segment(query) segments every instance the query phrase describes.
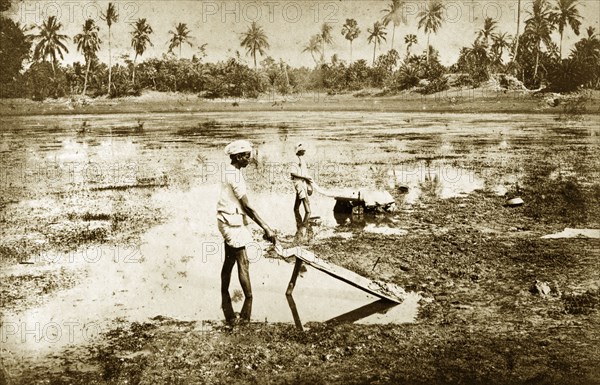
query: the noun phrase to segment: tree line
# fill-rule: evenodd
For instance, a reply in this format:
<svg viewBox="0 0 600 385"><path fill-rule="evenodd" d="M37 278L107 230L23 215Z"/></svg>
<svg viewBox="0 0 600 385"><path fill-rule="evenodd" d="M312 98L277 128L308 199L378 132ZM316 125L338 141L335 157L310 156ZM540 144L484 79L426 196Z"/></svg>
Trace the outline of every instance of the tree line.
<svg viewBox="0 0 600 385"><path fill-rule="evenodd" d="M381 17L368 27L365 35L355 19L347 19L338 32L349 42L350 62L340 60L337 54L326 51L333 45L335 29L332 24L324 23L301 49L303 53L311 55L315 68L293 68L283 60L277 61L268 55L269 37L261 26L253 21L240 38L240 45L252 60L253 68L245 64L239 52L227 60L215 63L205 62L207 44L196 44L187 23L177 23L169 33L168 51L160 58L141 59L154 39L153 28L144 17L131 24L130 41L133 59L124 56L122 63L112 64L111 27L120 20L114 3L109 3L101 18L108 31L106 46L99 36L100 27L94 19L85 20L79 33L71 38L62 32L63 26L55 16L50 16L38 26L23 26L3 16L0 25L0 97L27 97L39 100L75 94L116 97L139 94L143 90L195 92L205 97L256 97L264 92L290 93L316 89L334 92L353 91L373 87L392 92L411 89L424 93L440 92L453 85L476 87L497 74L514 77L530 88L544 88L555 91L572 91L582 87L600 89L600 39L593 27L588 27L567 58L562 58L564 32L570 29L578 36L582 33L582 18L579 0L534 0L531 8L523 14L525 28L521 34L521 4L519 0L516 35L499 30L497 20L486 18L470 46L462 48L457 62L447 68L441 64L439 53L432 45L432 39L444 26L442 0L429 0L426 8L417 14L417 28L427 35L427 47L422 53L412 53L412 47L419 43L416 34L408 33L403 37L404 48L396 51L396 31L407 22L404 0L391 0L381 12ZM364 37L373 47L372 61L353 60L353 41ZM83 58L83 63L62 64L70 40ZM391 28L391 49L377 57L377 49L387 40ZM191 58L182 58L182 45L198 48ZM108 51L108 64L101 62L97 55L105 46ZM0 13L10 8L10 0L0 0ZM552 36L555 31L560 35L558 41L553 41ZM449 75L457 74L449 84Z"/></svg>

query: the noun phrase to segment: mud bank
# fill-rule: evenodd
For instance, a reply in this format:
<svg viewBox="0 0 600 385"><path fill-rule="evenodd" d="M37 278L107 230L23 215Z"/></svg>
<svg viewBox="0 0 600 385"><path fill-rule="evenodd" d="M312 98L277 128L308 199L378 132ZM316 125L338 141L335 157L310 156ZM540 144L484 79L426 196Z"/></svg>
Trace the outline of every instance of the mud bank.
<svg viewBox="0 0 600 385"><path fill-rule="evenodd" d="M541 237L562 232L565 228L600 229L600 200L597 117L563 121L554 115L472 115L327 113L266 113L228 114L148 114L141 131L136 118L128 115L12 118L3 136L4 197L2 203L2 280L2 363L11 384L217 383L597 383L600 312L600 257L596 238L548 239ZM313 211L322 218L302 233L304 246L322 258L368 277L394 283L419 296L395 308L371 306L374 300L311 269L304 271L294 292L302 330L298 329L284 293L293 266L258 253L251 269L256 301L252 324L227 327L221 322L218 293L221 244L212 215L219 178L214 167L222 163L221 145L243 134L258 146L257 163L249 169L248 181L256 202L289 243L299 229L291 212L293 195L285 167L297 141L302 140L311 148L309 168L324 188L370 187L390 190L399 207L392 215L335 216L331 198L313 196ZM124 174L100 172L131 163L138 165ZM518 195L526 204L507 208L506 199ZM96 173L83 173L78 165L97 164ZM236 308L241 306L237 283L231 288ZM545 283L549 292L535 291L536 283ZM32 246L15 254L17 244Z"/></svg>

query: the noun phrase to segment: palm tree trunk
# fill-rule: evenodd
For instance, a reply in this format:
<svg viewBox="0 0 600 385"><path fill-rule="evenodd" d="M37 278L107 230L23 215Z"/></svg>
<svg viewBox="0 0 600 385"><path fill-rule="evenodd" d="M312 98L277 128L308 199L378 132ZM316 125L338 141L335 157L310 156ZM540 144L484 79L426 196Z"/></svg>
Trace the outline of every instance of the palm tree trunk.
<svg viewBox="0 0 600 385"><path fill-rule="evenodd" d="M108 94L110 98L111 90L112 68L112 64L111 45L111 29L109 26L109 36L108 40L109 54L109 69L108 88Z"/></svg>
<svg viewBox="0 0 600 385"><path fill-rule="evenodd" d="M391 49L394 49L395 32L396 29L395 24L393 27L393 31L391 45Z"/></svg>
<svg viewBox="0 0 600 385"><path fill-rule="evenodd" d="M429 66L430 49L430 39L431 31L428 35L427 46L427 63Z"/></svg>
<svg viewBox="0 0 600 385"><path fill-rule="evenodd" d="M85 96L86 94L88 79L91 62L91 58L87 60L87 64L85 77L84 82L84 86L82 94L83 95Z"/></svg>
<svg viewBox="0 0 600 385"><path fill-rule="evenodd" d="M257 71L257 65L256 54L254 50L253 52L253 58L254 62L255 72Z"/></svg>
<svg viewBox="0 0 600 385"><path fill-rule="evenodd" d="M518 0L517 19L517 23L516 42L514 51L513 56L513 62L515 62L517 58L519 45L520 24L521 10L521 0Z"/></svg>
<svg viewBox="0 0 600 385"><path fill-rule="evenodd" d="M52 57L51 64L52 69L53 73L53 76L56 77L55 65L54 63L55 59L53 58Z"/></svg>
<svg viewBox="0 0 600 385"><path fill-rule="evenodd" d="M350 45L351 47L350 52L351 50L350 60L350 64L352 64L353 58L353 50L352 43L353 43L351 39L350 41Z"/></svg>
<svg viewBox="0 0 600 385"><path fill-rule="evenodd" d="M287 65L286 63L282 61L281 63L283 67L285 77L286 81L286 88L289 88L289 77L287 69Z"/></svg>
<svg viewBox="0 0 600 385"><path fill-rule="evenodd" d="M135 54L133 65L133 69L132 74L133 72L132 79L132 83L135 84L136 67L137 53Z"/></svg>
<svg viewBox="0 0 600 385"><path fill-rule="evenodd" d="M372 64L374 68L375 58L376 52L376 48L377 42L375 41L374 45L373 60L373 64Z"/></svg>
<svg viewBox="0 0 600 385"><path fill-rule="evenodd" d="M180 44L179 47L179 59L181 59L181 52L182 44Z"/></svg>
<svg viewBox="0 0 600 385"><path fill-rule="evenodd" d="M537 51L536 56L536 61L534 73L534 81L538 79L537 78L539 62L540 44L538 43Z"/></svg>
<svg viewBox="0 0 600 385"><path fill-rule="evenodd" d="M559 59L563 60L562 59L562 51L563 35L564 31L560 33L560 37L559 54Z"/></svg>

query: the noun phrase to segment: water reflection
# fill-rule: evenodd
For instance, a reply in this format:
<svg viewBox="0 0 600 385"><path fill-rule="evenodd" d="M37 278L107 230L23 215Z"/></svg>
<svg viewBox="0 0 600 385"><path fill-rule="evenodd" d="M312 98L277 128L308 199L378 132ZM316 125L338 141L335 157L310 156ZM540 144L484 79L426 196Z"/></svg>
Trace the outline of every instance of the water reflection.
<svg viewBox="0 0 600 385"><path fill-rule="evenodd" d="M369 215L365 216L363 212L358 213L348 212L344 212L334 211L333 214L337 224L340 226L351 226L357 228L361 228L365 227L367 223L367 219L374 219L374 215Z"/></svg>
<svg viewBox="0 0 600 385"><path fill-rule="evenodd" d="M371 316L378 313L381 314L386 314L391 309L399 305L399 304L385 299L381 299L349 311L325 321L327 324L336 325L348 323L353 323ZM286 296L294 321L296 328L300 330L304 330L303 324L299 315L298 309L294 300L293 295L287 293Z"/></svg>
<svg viewBox="0 0 600 385"><path fill-rule="evenodd" d="M477 190L482 190L485 186L485 181L476 173L472 170L462 168L447 164L443 162L434 162L427 160L414 163L406 164L397 169L393 169L391 173L393 177L396 186L402 186L407 189L407 193L404 198L405 203L412 204L416 203L422 196L429 197L438 197L442 199L457 197L463 197Z"/></svg>

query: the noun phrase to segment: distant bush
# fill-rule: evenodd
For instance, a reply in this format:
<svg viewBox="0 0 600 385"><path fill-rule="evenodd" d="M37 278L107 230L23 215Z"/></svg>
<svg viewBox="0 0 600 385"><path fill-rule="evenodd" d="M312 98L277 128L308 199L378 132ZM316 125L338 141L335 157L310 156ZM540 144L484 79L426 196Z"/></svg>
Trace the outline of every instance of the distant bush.
<svg viewBox="0 0 600 385"><path fill-rule="evenodd" d="M0 98L15 97L19 97L23 96L23 92L21 84L21 72L23 68L23 63L28 59L31 46L31 40L25 34L20 25L9 18L0 15ZM8 4L5 0L4 5Z"/></svg>
<svg viewBox="0 0 600 385"><path fill-rule="evenodd" d="M205 89L204 97L209 98L238 97L256 98L267 89L266 82L261 77L259 73L242 64L233 57L226 62L222 62L207 65L208 69L207 83Z"/></svg>
<svg viewBox="0 0 600 385"><path fill-rule="evenodd" d="M418 69L414 66L408 65L403 65L395 74L391 85L391 89L396 90L406 90L415 87L419 84L420 79L418 75L419 73Z"/></svg>
<svg viewBox="0 0 600 385"><path fill-rule="evenodd" d="M113 66L112 75L112 79L111 94L108 96L112 98L127 96L139 96L141 93L141 89L138 85L134 85L132 81L130 72L127 68L120 65L115 65L117 66Z"/></svg>
<svg viewBox="0 0 600 385"><path fill-rule="evenodd" d="M450 87L448 83L448 79L444 76L439 76L441 77L436 78L431 81L425 86L418 89L417 92L421 93L426 95L444 91L449 89Z"/></svg>
<svg viewBox="0 0 600 385"><path fill-rule="evenodd" d="M367 62L363 59L354 62L348 66L345 76L347 84L347 89L354 91L364 88L368 87L370 80L370 73L371 69L369 68Z"/></svg>
<svg viewBox="0 0 600 385"><path fill-rule="evenodd" d="M452 86L457 87L470 87L475 88L479 86L480 82L475 81L469 74L457 74L458 76L454 75L456 76L451 83Z"/></svg>
<svg viewBox="0 0 600 385"><path fill-rule="evenodd" d="M25 73L23 79L25 83L26 91L26 95L34 100L41 101L50 98L58 98L66 95L69 89L69 85L63 68L57 65L54 72L49 62L37 62L32 64L30 68Z"/></svg>

